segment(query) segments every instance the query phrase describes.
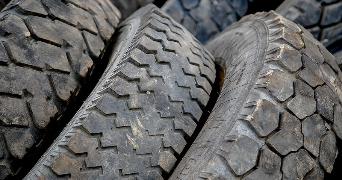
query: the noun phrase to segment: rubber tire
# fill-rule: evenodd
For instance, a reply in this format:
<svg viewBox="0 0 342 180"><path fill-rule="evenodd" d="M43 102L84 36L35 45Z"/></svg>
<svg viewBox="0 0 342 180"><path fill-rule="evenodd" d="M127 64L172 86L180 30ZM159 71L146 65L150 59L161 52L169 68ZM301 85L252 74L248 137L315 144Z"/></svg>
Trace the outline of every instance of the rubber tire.
<svg viewBox="0 0 342 180"><path fill-rule="evenodd" d="M122 19L125 19L135 12L135 11L144 6L150 3L152 3L156 0L111 0L112 3L119 9L122 14Z"/></svg>
<svg viewBox="0 0 342 180"><path fill-rule="evenodd" d="M167 13L176 21L183 25L187 29L202 43L204 43L216 34L222 31L226 27L235 22L245 15L247 11L250 4L253 0L230 0L232 1L224 0L169 0L163 5L162 10Z"/></svg>
<svg viewBox="0 0 342 180"><path fill-rule="evenodd" d="M206 44L206 48L212 53L216 60L225 70L224 84L217 102L207 122L185 156L175 170L170 179L261 179L265 180L288 179L324 179L324 172L331 172L338 152L336 144L336 136L342 138L342 74L336 63L334 58L309 32L272 11L268 13L259 13L245 17L237 23L233 24Z"/></svg>
<svg viewBox="0 0 342 180"><path fill-rule="evenodd" d="M314 37L323 43L332 54L335 55L342 53L342 44L341 46L342 38L342 0L321 0L320 2L313 0L285 0L276 10L276 12L288 19L297 23L301 25L314 35ZM339 64L342 69L342 63L339 63Z"/></svg>
<svg viewBox="0 0 342 180"><path fill-rule="evenodd" d="M0 179L11 178L25 165L26 158L33 156L36 150L44 141L43 137L48 134L47 129L50 124L61 119L69 104L75 100L81 88L89 78L94 68L100 61L119 21L120 13L108 0L101 0L97 1L89 0L85 1L71 0L67 3L57 0L13 0L1 11L0 32L1 36L0 49L1 58L0 63L0 74L1 78L0 97Z"/></svg>
<svg viewBox="0 0 342 180"><path fill-rule="evenodd" d="M114 47L111 62L98 84L81 108L54 143L24 179L62 179L66 178L79 179L163 179L162 175L167 175L173 167L184 147L188 138L192 136L203 110L207 103L215 78L215 66L212 57L196 39L180 25L151 4L140 9L120 24L117 36L117 43Z"/></svg>

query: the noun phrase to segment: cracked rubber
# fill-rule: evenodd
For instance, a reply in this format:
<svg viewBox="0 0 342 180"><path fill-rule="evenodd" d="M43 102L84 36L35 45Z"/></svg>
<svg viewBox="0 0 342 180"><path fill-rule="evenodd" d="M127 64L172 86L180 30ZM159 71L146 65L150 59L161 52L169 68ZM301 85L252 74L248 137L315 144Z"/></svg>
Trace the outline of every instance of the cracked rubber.
<svg viewBox="0 0 342 180"><path fill-rule="evenodd" d="M140 9L123 22L119 28L110 64L96 87L78 112L49 149L30 172L25 179L144 179L161 179L170 172L187 142L188 138L192 136L203 110L207 103L215 78L215 67L212 57L194 37L177 23L153 5L149 5Z"/></svg>
<svg viewBox="0 0 342 180"><path fill-rule="evenodd" d="M253 0L168 0L161 9L167 13L176 21L183 25L190 32L201 42L204 43L216 34L222 31L226 27L235 22L245 15L247 12L249 5Z"/></svg>
<svg viewBox="0 0 342 180"><path fill-rule="evenodd" d="M190 148L173 173L171 179L249 179L262 180L291 179L324 179L324 172L331 173L338 150L336 144L337 137L342 138L342 104L342 74L335 61L334 57L309 32L272 11L247 16L229 27L206 44L206 48L212 53L217 63L225 69L224 83L218 100L207 122Z"/></svg>
<svg viewBox="0 0 342 180"><path fill-rule="evenodd" d="M295 22L299 24L308 30L315 38L323 43L332 54L336 56L340 53L342 53L342 46L340 45L342 41L342 0L322 0L318 1L312 0L285 0L276 10L276 12L288 19ZM342 61L337 63L342 67Z"/></svg>
<svg viewBox="0 0 342 180"><path fill-rule="evenodd" d="M126 19L128 17L141 7L142 7L150 3L152 3L156 0L111 0L112 3L119 9L122 14L122 19Z"/></svg>
<svg viewBox="0 0 342 180"><path fill-rule="evenodd" d="M107 0L81 0L69 0L65 2L58 0L13 0L0 12L0 34L1 38L0 47L0 84L0 179L4 179L15 175L23 165L25 157L33 155L34 149L42 143L48 125L59 120L71 102L75 100L81 88L89 78L96 64L100 63L106 47L109 43L120 18L120 12ZM26 153L30 149L31 154Z"/></svg>

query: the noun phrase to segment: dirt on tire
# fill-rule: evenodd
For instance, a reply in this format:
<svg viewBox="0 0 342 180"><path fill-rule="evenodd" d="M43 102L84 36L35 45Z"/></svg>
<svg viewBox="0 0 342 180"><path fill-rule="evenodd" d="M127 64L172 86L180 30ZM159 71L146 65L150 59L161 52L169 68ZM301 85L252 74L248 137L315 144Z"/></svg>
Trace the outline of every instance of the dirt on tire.
<svg viewBox="0 0 342 180"><path fill-rule="evenodd" d="M120 13L108 0L88 0L84 1L74 0L63 1L59 0L11 0L0 13L0 34L1 38L0 47L0 81L1 85L0 90L0 179L10 178L16 175L25 164L24 159L34 154L36 148L41 145L47 132L47 126L60 120L69 104L74 101L83 85L85 85L94 68L100 61L119 21Z"/></svg>
<svg viewBox="0 0 342 180"><path fill-rule="evenodd" d="M272 11L268 13L259 13L245 17L237 23L233 24L206 44L206 48L211 52L216 60L225 70L224 84L218 100L206 124L187 153L173 173L170 179L256 179L324 179L324 174L332 171L338 151L336 143L337 138L342 138L342 74L334 58L323 45L319 42L306 30Z"/></svg>
<svg viewBox="0 0 342 180"><path fill-rule="evenodd" d="M79 179L161 179L171 171L184 148L187 143L187 139L192 136L209 98L215 78L215 66L212 57L194 37L177 23L153 5L148 5L137 11L121 24L118 31L110 63L98 84L81 108L49 149L30 172L25 179L62 179L66 178Z"/></svg>

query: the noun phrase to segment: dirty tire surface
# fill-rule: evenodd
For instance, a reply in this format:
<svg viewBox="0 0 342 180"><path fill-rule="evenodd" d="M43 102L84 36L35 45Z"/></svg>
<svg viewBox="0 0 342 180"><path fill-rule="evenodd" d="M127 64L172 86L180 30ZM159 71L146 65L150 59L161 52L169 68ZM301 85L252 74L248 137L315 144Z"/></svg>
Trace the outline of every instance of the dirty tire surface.
<svg viewBox="0 0 342 180"><path fill-rule="evenodd" d="M226 27L235 22L245 15L248 9L251 0L168 0L161 9L167 13L175 20L181 24L187 29L202 43L204 43L216 34L222 31Z"/></svg>
<svg viewBox="0 0 342 180"><path fill-rule="evenodd" d="M119 9L122 14L122 19L126 19L128 17L141 7L142 7L150 3L152 3L156 0L111 0L112 3Z"/></svg>
<svg viewBox="0 0 342 180"><path fill-rule="evenodd" d="M89 78L95 65L99 63L119 21L120 13L108 0L89 0L85 1L71 0L64 2L57 0L13 0L0 12L0 34L1 38L0 47L1 58L0 63L0 115L0 180L15 175L23 164L23 158L33 155L27 153L27 149L32 149L41 144L47 128L50 123L55 122L61 118L69 103L74 101L80 89Z"/></svg>
<svg viewBox="0 0 342 180"><path fill-rule="evenodd" d="M187 142L186 140L191 137L201 116L203 109L206 105L215 79L215 67L212 57L194 37L177 23L153 5L149 5L140 9L122 23L119 28L111 63L107 68L99 83L79 111L42 158L24 179L61 179L65 178L82 179L163 179L163 174L169 173Z"/></svg>
<svg viewBox="0 0 342 180"><path fill-rule="evenodd" d="M342 75L332 55L309 32L272 11L268 13L259 13L245 17L239 22L226 29L223 33L212 39L206 46L220 65L225 68L224 84L218 100L206 124L185 156L175 170L171 179L269 179L324 179L324 172L331 173L338 152L335 141L342 136L341 102L342 98Z"/></svg>
<svg viewBox="0 0 342 180"><path fill-rule="evenodd" d="M277 8L276 12L288 19L295 22L299 24L305 28L318 40L322 42L333 55L337 55L338 53L342 53L342 44L341 46L342 39L342 0L322 0L318 1L312 0L286 0ZM342 68L342 59L338 57L338 63Z"/></svg>

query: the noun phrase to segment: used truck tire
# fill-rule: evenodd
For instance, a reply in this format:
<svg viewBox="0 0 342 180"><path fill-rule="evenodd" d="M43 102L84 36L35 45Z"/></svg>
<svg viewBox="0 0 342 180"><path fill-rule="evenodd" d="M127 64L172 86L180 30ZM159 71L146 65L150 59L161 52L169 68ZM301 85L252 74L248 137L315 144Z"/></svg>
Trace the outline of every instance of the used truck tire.
<svg viewBox="0 0 342 180"><path fill-rule="evenodd" d="M316 40L309 32L272 11L247 16L237 23L233 24L206 44L206 48L211 52L216 60L225 70L224 83L218 100L207 122L185 156L175 170L170 179L242 179L246 180L307 179L323 179L325 173L331 173L338 152L336 140L342 137L342 83L342 74L336 63L334 58L321 43Z"/></svg>
<svg viewBox="0 0 342 180"><path fill-rule="evenodd" d="M323 0L319 1L311 0L285 0L276 10L276 12L288 19L297 23L301 25L309 31L315 38L323 43L326 47L338 60L338 64L342 67L342 58L339 56L342 52L342 0Z"/></svg>
<svg viewBox="0 0 342 180"><path fill-rule="evenodd" d="M25 157L33 155L26 152L30 149L33 154L35 148L41 144L46 133L46 129L50 123L58 121L61 117L70 103L74 101L80 89L91 74L94 66L101 60L106 47L109 43L120 18L120 12L107 0L69 0L65 1L57 0L13 0L0 12L0 34L1 38L0 47L0 81L1 85L0 90L0 179L10 178L16 174L23 165Z"/></svg>
<svg viewBox="0 0 342 180"><path fill-rule="evenodd" d="M115 44L109 65L96 87L78 112L49 149L30 172L25 179L62 179L66 178L79 179L161 179L170 172L187 142L186 140L193 135L194 130L208 101L212 86L215 80L215 68L212 56L202 46L190 33L153 5L149 5L140 9L119 25Z"/></svg>
<svg viewBox="0 0 342 180"><path fill-rule="evenodd" d="M216 34L222 31L226 27L235 22L245 15L248 9L249 5L253 0L187 0L169 0L163 5L162 10L167 13L175 20L181 24L190 32L202 43L204 43Z"/></svg>

